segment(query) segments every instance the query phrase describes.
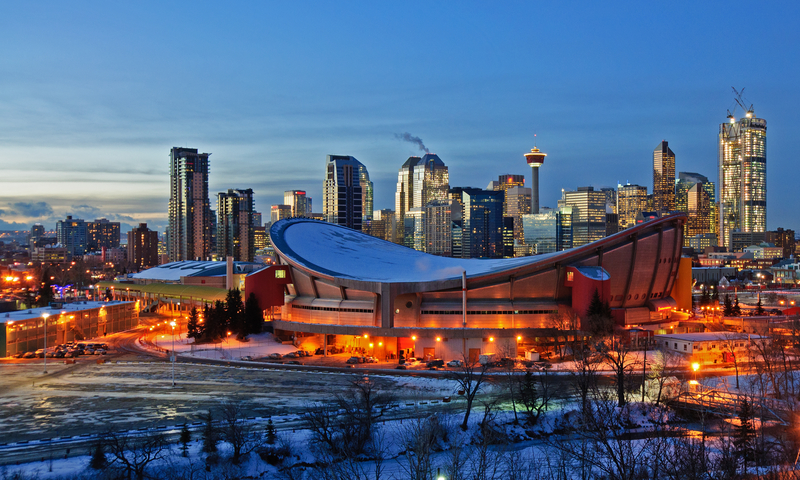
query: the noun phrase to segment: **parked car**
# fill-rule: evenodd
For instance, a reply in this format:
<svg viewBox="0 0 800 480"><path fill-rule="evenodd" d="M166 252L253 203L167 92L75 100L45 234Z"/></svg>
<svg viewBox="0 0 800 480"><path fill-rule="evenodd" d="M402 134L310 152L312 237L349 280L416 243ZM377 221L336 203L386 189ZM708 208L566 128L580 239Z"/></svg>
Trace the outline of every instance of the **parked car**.
<svg viewBox="0 0 800 480"><path fill-rule="evenodd" d="M39 349L35 351L34 354L36 358L44 358L44 351L43 349Z"/></svg>
<svg viewBox="0 0 800 480"><path fill-rule="evenodd" d="M408 368L406 365L402 364L398 365L394 368L397 369L404 370Z"/></svg>
<svg viewBox="0 0 800 480"><path fill-rule="evenodd" d="M66 354L67 353L63 350L59 350L54 353L56 354L52 355L56 358L64 358Z"/></svg>
<svg viewBox="0 0 800 480"><path fill-rule="evenodd" d="M281 359L282 357L283 356L279 353L271 353L268 357L268 358L273 359Z"/></svg>
<svg viewBox="0 0 800 480"><path fill-rule="evenodd" d="M28 351L30 352L25 352L22 357L22 358L27 359L36 358L36 356L35 352L32 352Z"/></svg>
<svg viewBox="0 0 800 480"><path fill-rule="evenodd" d="M435 359L437 360L433 360L426 363L426 367L430 368L443 367L444 365L444 361L440 359Z"/></svg>
<svg viewBox="0 0 800 480"><path fill-rule="evenodd" d="M367 357L362 357L363 361L363 363L376 363L378 362L377 358L376 358L372 356L365 356Z"/></svg>
<svg viewBox="0 0 800 480"><path fill-rule="evenodd" d="M345 362L348 364L356 364L361 363L361 357L353 356L352 356Z"/></svg>
<svg viewBox="0 0 800 480"><path fill-rule="evenodd" d="M287 364L298 365L303 365L300 361L296 360L290 360L292 361L288 361Z"/></svg>
<svg viewBox="0 0 800 480"><path fill-rule="evenodd" d="M246 361L251 361L253 360L252 356L248 356L250 355L241 357L241 360Z"/></svg>
<svg viewBox="0 0 800 480"><path fill-rule="evenodd" d="M10 357L18 359L21 358L22 358L25 352L18 352L14 354Z"/></svg>
<svg viewBox="0 0 800 480"><path fill-rule="evenodd" d="M95 354L95 350L92 348L88 347L84 350L84 354L89 355L93 355Z"/></svg>
<svg viewBox="0 0 800 480"><path fill-rule="evenodd" d="M462 365L462 361L460 360L452 360L446 363L446 365L449 367L461 367Z"/></svg>
<svg viewBox="0 0 800 480"><path fill-rule="evenodd" d="M95 356L96 355L106 355L107 353L108 352L104 349L100 348L94 351Z"/></svg>
<svg viewBox="0 0 800 480"><path fill-rule="evenodd" d="M291 352L289 353L284 355L283 357L286 358L298 358L298 354L295 352Z"/></svg>

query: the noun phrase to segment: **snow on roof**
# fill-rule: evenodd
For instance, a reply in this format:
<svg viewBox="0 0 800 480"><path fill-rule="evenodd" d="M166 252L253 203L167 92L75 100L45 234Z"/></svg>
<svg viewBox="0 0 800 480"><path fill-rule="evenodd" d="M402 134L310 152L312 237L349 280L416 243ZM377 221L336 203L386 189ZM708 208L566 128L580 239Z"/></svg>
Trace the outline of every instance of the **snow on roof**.
<svg viewBox="0 0 800 480"><path fill-rule="evenodd" d="M593 280L608 280L610 277L608 273L605 269L601 267L591 266L576 266L575 268L583 275Z"/></svg>
<svg viewBox="0 0 800 480"><path fill-rule="evenodd" d="M226 274L226 261L177 261L157 266L129 276L130 278L139 279L171 281L179 282L182 276L218 276ZM266 267L266 265L252 262L234 262L234 273L248 273L258 269Z"/></svg>
<svg viewBox="0 0 800 480"><path fill-rule="evenodd" d="M467 259L443 257L428 254L330 223L306 219L291 219L275 223L269 232L274 244L284 257L317 272L335 277L378 282L423 282L459 278L465 269L468 277L479 276L537 263L564 252L507 259Z"/></svg>
<svg viewBox="0 0 800 480"><path fill-rule="evenodd" d="M766 338L760 335L735 332L698 332L694 333L665 334L655 335L655 338L685 341L690 342L715 341L726 340L730 339L739 340L757 339Z"/></svg>
<svg viewBox="0 0 800 480"><path fill-rule="evenodd" d="M28 320L36 318L42 318L43 314L48 314L48 316L57 315L63 312L73 312L96 309L106 306L117 305L134 302L112 301L105 302L93 301L64 303L58 308L48 307L44 307L0 313L0 324Z"/></svg>

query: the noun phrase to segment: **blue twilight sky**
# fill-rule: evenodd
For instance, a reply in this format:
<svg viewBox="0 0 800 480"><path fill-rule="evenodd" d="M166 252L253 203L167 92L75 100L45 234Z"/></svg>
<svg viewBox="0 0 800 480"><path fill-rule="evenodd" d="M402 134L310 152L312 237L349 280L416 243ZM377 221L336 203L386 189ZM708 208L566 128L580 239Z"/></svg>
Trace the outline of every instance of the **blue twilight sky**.
<svg viewBox="0 0 800 480"><path fill-rule="evenodd" d="M25 228L38 221L50 228L67 213L91 219L103 216L131 225L143 221L164 230L169 193L168 153L171 146L194 147L211 154L210 193L233 188L254 188L257 208L268 218L269 205L281 202L284 189L306 189L314 200L314 211L320 211L325 155L351 154L366 165L375 184L375 208L393 208L397 170L409 155L420 153L415 145L398 140L394 134L408 132L418 137L449 166L451 185L484 187L501 173L530 173L522 155L536 144L549 155L541 173L541 205L554 207L562 188L614 186L628 181L652 188L652 150L665 138L676 155L677 171L694 171L717 181L717 133L734 103L731 87L746 87L745 96L768 123L768 228L785 227L800 231L797 196L796 132L791 134L800 103L800 2L220 2L39 2L0 3L0 229Z"/></svg>

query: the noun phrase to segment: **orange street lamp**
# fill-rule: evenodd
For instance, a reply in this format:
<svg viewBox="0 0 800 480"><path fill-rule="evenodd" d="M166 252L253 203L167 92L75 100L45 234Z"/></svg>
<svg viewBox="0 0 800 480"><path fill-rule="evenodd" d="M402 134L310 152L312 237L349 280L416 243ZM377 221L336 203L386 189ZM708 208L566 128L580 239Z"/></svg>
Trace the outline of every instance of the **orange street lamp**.
<svg viewBox="0 0 800 480"><path fill-rule="evenodd" d="M42 315L44 322L44 346L43 355L44 365L43 374L47 374L46 364L47 352L46 353L47 347L47 319L50 315L47 313L43 313Z"/></svg>
<svg viewBox="0 0 800 480"><path fill-rule="evenodd" d="M172 366L172 386L175 387L175 356L176 358L175 351L175 336L174 332L176 324L173 320L170 324L172 328L172 350L171 354Z"/></svg>
<svg viewBox="0 0 800 480"><path fill-rule="evenodd" d="M693 362L691 366L694 373L695 379L696 382L697 374L698 369L699 371L700 365L700 364L696 362Z"/></svg>

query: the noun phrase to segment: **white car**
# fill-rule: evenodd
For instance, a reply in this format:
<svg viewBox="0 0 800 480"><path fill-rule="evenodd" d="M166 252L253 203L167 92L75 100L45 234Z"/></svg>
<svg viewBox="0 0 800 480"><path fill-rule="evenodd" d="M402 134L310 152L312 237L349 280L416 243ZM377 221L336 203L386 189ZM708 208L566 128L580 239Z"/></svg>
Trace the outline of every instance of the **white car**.
<svg viewBox="0 0 800 480"><path fill-rule="evenodd" d="M449 367L461 367L462 365L462 361L460 360L452 360L446 363L446 365Z"/></svg>

